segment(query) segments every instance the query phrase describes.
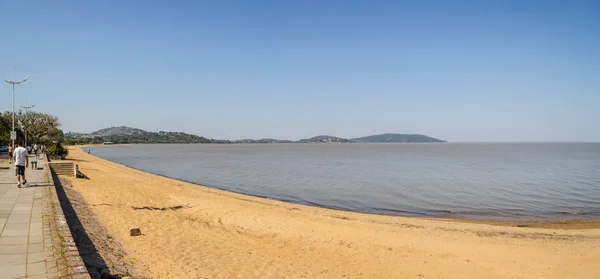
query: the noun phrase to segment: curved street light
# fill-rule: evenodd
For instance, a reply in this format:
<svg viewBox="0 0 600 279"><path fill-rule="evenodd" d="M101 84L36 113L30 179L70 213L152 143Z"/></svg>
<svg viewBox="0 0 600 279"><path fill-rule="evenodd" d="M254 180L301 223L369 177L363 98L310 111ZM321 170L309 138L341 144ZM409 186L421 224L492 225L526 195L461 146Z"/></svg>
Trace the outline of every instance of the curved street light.
<svg viewBox="0 0 600 279"><path fill-rule="evenodd" d="M15 85L19 85L19 84L23 83L29 79L29 75L24 78L24 79L19 81L15 81L15 67L13 64L13 80L5 80L6 83L11 84L12 84L12 133L11 131L12 145L14 149L16 136L15 129L15 101L14 103L15 95ZM12 137L12 134L14 134L14 137Z"/></svg>
<svg viewBox="0 0 600 279"><path fill-rule="evenodd" d="M36 104L29 106L24 106L21 107L25 109L25 119L27 116L29 108L30 109L36 106L34 105ZM26 148L28 144L27 142L28 140L27 135L28 133L27 128L24 128L25 136L25 146ZM26 105L27 105L27 98L26 100Z"/></svg>

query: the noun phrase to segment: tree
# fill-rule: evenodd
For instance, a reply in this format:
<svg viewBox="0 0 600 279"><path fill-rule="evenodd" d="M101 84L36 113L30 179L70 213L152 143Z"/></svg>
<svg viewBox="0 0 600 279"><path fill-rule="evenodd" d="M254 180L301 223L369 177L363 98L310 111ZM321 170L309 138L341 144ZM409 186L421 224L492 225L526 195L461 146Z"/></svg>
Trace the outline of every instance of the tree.
<svg viewBox="0 0 600 279"><path fill-rule="evenodd" d="M0 111L0 145L6 145L13 141L10 140L10 133L12 130L12 112L7 112L1 113ZM24 140L24 135L18 124L19 116L15 114L15 131L17 135L17 141Z"/></svg>
<svg viewBox="0 0 600 279"><path fill-rule="evenodd" d="M28 143L34 143L48 145L54 142L62 142L64 138L63 133L59 128L61 124L57 117L49 114L34 112L28 112L26 115L19 111L19 118L22 130L26 133Z"/></svg>
<svg viewBox="0 0 600 279"><path fill-rule="evenodd" d="M62 159L66 159L65 158L68 154L68 150L63 147L61 143L62 142L56 142L52 144L48 150L48 154L52 156L58 156Z"/></svg>
<svg viewBox="0 0 600 279"><path fill-rule="evenodd" d="M10 141L11 122L7 121L8 116L0 112L0 146L8 145Z"/></svg>

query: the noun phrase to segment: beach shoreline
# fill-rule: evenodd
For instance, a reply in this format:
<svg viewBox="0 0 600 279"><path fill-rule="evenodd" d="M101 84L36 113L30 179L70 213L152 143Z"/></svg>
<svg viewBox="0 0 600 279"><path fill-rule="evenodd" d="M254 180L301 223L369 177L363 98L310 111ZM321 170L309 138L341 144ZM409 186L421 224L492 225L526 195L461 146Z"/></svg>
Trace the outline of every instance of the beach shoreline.
<svg viewBox="0 0 600 279"><path fill-rule="evenodd" d="M593 278L600 269L600 221L514 222L390 216L342 211L303 205L256 197L201 186L141 171L91 155L77 147L71 147L69 159L76 161L82 172L91 179L70 179L75 190L81 193L99 219L123 245L137 266L143 267L150 277L161 278L193 277L226 278L254 277L317 278L407 278L435 276L504 278L512 276L531 276L531 269L538 272L532 277L557 278L572 276L579 278ZM139 226L145 235L141 237L130 237L127 230L133 226Z"/></svg>

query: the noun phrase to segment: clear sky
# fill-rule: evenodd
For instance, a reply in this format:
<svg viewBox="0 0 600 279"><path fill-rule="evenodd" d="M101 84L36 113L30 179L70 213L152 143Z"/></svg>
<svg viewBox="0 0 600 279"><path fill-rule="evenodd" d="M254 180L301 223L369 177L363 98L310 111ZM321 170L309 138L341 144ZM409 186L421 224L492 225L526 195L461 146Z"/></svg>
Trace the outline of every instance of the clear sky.
<svg viewBox="0 0 600 279"><path fill-rule="evenodd" d="M12 78L12 65L17 64L17 80L30 73L32 79L17 88L17 106L36 104L36 110L56 115L61 119L63 131L90 132L106 127L124 125L150 130L182 131L219 139L264 138L296 139L325 134L349 138L381 133L419 133L451 141L600 141L600 1L288 1L82 1L0 1L0 78ZM0 111L11 110L11 87L6 84L0 86Z"/></svg>

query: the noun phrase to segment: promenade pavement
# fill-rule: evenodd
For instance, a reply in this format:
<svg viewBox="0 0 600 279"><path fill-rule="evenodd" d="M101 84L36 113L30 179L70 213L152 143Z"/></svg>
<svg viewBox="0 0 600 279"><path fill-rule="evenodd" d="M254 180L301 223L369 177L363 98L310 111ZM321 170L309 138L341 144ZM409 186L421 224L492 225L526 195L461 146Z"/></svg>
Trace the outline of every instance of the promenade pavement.
<svg viewBox="0 0 600 279"><path fill-rule="evenodd" d="M15 166L4 160L0 163L0 279L9 278L53 278L47 270L46 264L48 257L52 257L53 253L48 251L48 245L44 246L43 211L43 197L47 187L53 186L52 182L48 181L47 165L41 157L37 159L32 155L28 159L38 161L38 169L32 171L31 162L26 171L27 184L21 188L17 187L15 175ZM56 268L49 264L48 269Z"/></svg>

